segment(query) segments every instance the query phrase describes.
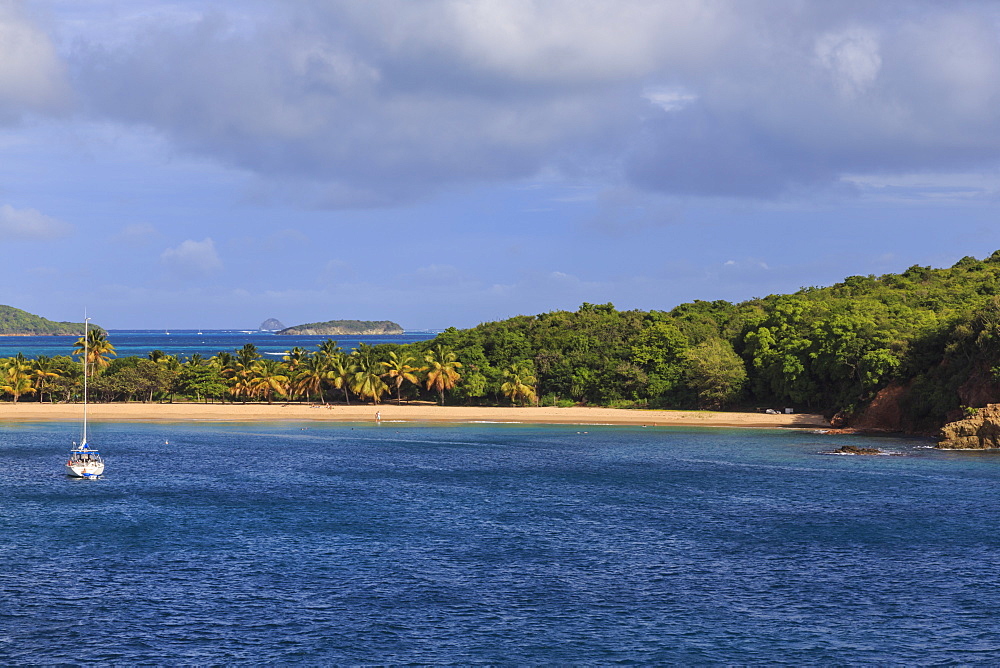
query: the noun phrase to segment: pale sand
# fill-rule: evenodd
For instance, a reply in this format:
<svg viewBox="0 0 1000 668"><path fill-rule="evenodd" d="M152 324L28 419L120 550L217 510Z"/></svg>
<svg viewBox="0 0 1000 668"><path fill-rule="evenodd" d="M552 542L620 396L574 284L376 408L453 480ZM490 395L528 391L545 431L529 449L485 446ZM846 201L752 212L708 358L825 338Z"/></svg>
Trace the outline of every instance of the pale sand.
<svg viewBox="0 0 1000 668"><path fill-rule="evenodd" d="M381 422L457 422L552 423L590 425L608 424L623 425L779 428L828 428L828 424L821 415L619 409L588 407L482 407L440 406L424 403L347 406L342 404L331 406L275 403L271 404L116 403L112 404L89 404L88 420L97 421L140 422L155 421L174 422L327 421L373 422L377 411L381 413ZM80 421L82 416L82 404L0 403L0 422Z"/></svg>

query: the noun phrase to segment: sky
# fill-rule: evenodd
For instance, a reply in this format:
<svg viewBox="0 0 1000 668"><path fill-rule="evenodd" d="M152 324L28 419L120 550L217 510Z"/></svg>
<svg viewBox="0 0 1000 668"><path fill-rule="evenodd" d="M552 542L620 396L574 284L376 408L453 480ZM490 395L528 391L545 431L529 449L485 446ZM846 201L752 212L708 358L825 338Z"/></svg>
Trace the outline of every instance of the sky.
<svg viewBox="0 0 1000 668"><path fill-rule="evenodd" d="M982 259L1000 248L1000 2L893 0L347 0L0 0L0 247L3 251L0 302L55 320L81 321L84 313L105 328L245 328L272 317L290 325L334 319L393 320L408 329L436 329L608 302L622 309L665 310L694 299L738 301L838 282L847 276L900 272L915 264L946 268L968 254Z"/></svg>

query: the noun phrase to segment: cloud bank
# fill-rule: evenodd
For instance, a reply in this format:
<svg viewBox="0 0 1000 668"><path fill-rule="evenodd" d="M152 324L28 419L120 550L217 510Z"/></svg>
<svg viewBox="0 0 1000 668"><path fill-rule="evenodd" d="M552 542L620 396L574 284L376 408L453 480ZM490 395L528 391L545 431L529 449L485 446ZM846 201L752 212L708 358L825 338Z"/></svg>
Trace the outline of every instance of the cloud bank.
<svg viewBox="0 0 1000 668"><path fill-rule="evenodd" d="M241 14L216 5L184 4L187 10L146 22L129 14L130 37L80 36L61 64L47 61L44 39L30 52L45 81L58 82L60 65L70 69L80 103L94 117L153 128L183 150L211 158L271 180L307 186L313 203L331 206L377 205L413 199L454 185L529 178L542 172L594 176L661 194L767 198L800 188L835 185L846 174L946 171L995 165L1000 157L1000 117L995 112L1000 94L1000 7L984 2L887 2L883 3L707 0L584 2L576 0L425 0L315 1L254 3L257 13ZM39 91L13 86L22 99L55 100L56 82Z"/></svg>

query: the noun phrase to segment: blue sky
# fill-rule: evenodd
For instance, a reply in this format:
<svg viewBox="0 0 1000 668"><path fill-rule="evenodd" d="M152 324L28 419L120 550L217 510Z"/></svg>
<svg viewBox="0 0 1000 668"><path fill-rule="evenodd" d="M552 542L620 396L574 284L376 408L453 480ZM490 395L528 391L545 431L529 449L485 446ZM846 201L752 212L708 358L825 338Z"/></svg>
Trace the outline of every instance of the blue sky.
<svg viewBox="0 0 1000 668"><path fill-rule="evenodd" d="M331 319L392 319L411 329L457 326L611 300L620 308L665 309L695 299L735 301L839 281L847 275L898 272L914 264L949 266L965 255L986 257L999 248L1000 5L992 2L835 2L799 0L456 0L276 1L35 0L0 3L0 235L6 271L0 301L57 320L80 320L84 307L97 323L110 328L251 328L270 316L289 324Z"/></svg>

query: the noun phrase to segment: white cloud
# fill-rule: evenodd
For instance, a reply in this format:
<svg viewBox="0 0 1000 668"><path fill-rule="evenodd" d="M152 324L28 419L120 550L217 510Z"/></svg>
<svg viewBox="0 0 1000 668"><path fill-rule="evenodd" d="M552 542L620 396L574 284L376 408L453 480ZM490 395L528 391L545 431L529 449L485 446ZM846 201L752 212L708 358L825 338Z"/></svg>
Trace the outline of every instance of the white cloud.
<svg viewBox="0 0 1000 668"><path fill-rule="evenodd" d="M215 249L214 241L209 237L202 241L186 240L176 247L166 249L161 255L161 262L176 276L188 278L197 278L210 275L222 269L222 263Z"/></svg>
<svg viewBox="0 0 1000 668"><path fill-rule="evenodd" d="M0 238L5 238L11 240L50 240L68 235L72 230L72 226L60 220L45 215L34 209L16 209L6 204L0 207Z"/></svg>
<svg viewBox="0 0 1000 668"><path fill-rule="evenodd" d="M698 96L682 87L658 86L650 86L643 90L642 97L663 110L669 112L679 111L697 100Z"/></svg>
<svg viewBox="0 0 1000 668"><path fill-rule="evenodd" d="M0 118L13 120L30 111L53 111L65 108L69 100L70 89L67 82L64 64L57 54L50 37L19 11L19 3L5 2L0 4Z"/></svg>
<svg viewBox="0 0 1000 668"><path fill-rule="evenodd" d="M872 86L881 69L882 61L879 50L879 40L873 31L862 29L852 29L833 33L827 33L819 37L816 42L815 51L822 65L830 71L838 88L843 93L849 95L857 95Z"/></svg>

